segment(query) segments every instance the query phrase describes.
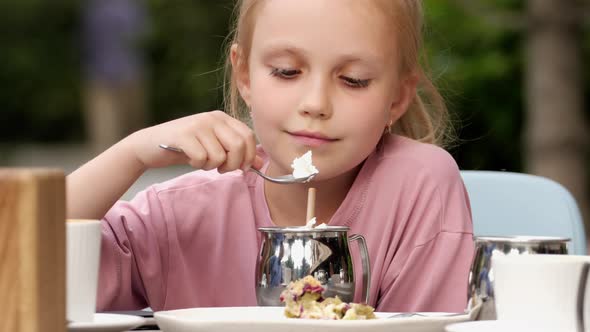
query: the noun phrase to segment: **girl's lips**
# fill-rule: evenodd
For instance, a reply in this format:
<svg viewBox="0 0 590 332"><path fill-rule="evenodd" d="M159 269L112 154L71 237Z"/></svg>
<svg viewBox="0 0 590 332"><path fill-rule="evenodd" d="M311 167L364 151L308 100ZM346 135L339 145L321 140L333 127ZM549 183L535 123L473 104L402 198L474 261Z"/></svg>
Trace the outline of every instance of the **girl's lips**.
<svg viewBox="0 0 590 332"><path fill-rule="evenodd" d="M295 133L289 133L294 139L298 143L306 146L313 147L318 147L325 144L331 143L337 141L337 139L328 138L328 137L318 134L310 133L299 132Z"/></svg>

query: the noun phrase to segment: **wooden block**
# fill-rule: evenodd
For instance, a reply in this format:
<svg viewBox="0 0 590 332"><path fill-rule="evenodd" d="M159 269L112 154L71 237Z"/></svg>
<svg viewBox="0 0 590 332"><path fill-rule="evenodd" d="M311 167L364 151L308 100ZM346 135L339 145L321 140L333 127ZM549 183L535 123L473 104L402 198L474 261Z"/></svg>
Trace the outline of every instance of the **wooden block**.
<svg viewBox="0 0 590 332"><path fill-rule="evenodd" d="M0 331L21 332L66 332L65 279L65 179L63 171L48 169L0 169L0 297Z"/></svg>

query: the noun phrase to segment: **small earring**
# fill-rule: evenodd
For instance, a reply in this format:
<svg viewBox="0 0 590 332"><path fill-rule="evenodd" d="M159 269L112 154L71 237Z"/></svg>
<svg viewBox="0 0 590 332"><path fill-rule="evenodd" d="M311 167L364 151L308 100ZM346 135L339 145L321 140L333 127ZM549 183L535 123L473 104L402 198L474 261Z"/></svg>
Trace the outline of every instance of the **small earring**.
<svg viewBox="0 0 590 332"><path fill-rule="evenodd" d="M391 120L390 121L386 127L385 126L384 133L392 133L392 127L394 122L395 121Z"/></svg>

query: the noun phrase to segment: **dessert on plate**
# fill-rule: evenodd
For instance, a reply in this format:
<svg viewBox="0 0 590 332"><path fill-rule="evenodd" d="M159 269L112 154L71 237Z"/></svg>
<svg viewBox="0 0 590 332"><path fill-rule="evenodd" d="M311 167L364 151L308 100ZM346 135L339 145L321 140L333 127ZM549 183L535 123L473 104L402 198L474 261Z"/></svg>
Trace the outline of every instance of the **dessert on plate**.
<svg viewBox="0 0 590 332"><path fill-rule="evenodd" d="M322 293L324 289L320 282L311 276L307 276L302 279L291 282L281 294L280 300L285 303L285 316L289 318L323 319L332 320L359 320L372 319L376 318L373 307L365 304L351 303L344 302L337 297L333 297L323 298Z"/></svg>

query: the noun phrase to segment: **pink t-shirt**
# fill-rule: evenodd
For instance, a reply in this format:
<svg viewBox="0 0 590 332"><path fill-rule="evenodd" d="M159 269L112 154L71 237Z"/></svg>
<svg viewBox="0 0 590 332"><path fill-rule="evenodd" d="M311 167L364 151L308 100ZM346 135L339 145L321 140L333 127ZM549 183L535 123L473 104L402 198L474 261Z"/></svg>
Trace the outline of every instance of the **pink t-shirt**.
<svg viewBox="0 0 590 332"><path fill-rule="evenodd" d="M155 185L140 193L131 202L119 201L104 218L97 310L119 310L151 307L156 310L196 307L229 306L256 306L255 283L255 267L261 238L257 228L273 226L264 195L263 179L252 173L234 172L223 174L212 171L195 171L167 182ZM469 202L457 165L450 155L441 148L398 136L390 136L366 160L347 196L330 221L329 225L349 226L351 234L362 234L368 245L371 268L370 304L378 311L460 311L466 308L468 274L473 252L472 226ZM356 284L355 302L361 302L362 272L358 247L351 243Z"/></svg>

